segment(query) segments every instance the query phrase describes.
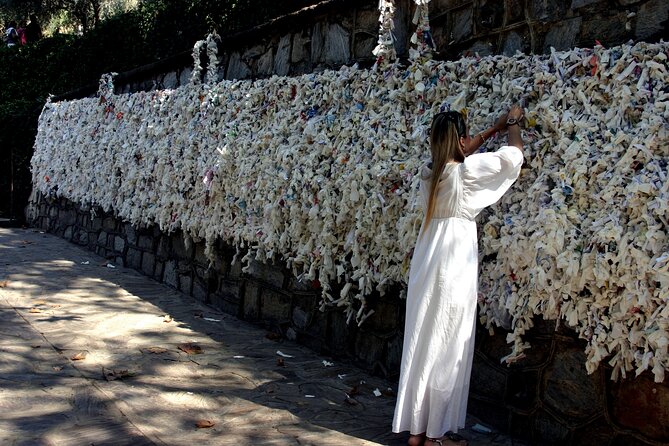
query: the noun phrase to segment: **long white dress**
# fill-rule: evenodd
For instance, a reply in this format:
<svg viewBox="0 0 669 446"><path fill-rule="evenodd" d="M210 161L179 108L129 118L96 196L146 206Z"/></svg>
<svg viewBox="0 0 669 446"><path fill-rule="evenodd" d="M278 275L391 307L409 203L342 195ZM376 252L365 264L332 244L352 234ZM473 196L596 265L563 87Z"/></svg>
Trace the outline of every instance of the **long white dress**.
<svg viewBox="0 0 669 446"><path fill-rule="evenodd" d="M392 428L393 432L409 431L413 434L426 433L428 437L440 437L449 431L455 432L464 427L473 354L478 282L478 255L476 217L482 209L497 202L518 177L523 160L522 152L514 146L503 146L498 151L471 155L462 163L448 163L440 180L434 216L424 233L418 238L411 262L407 296L404 340L398 396ZM421 203L426 207L429 190L429 167L423 166L421 173Z"/></svg>

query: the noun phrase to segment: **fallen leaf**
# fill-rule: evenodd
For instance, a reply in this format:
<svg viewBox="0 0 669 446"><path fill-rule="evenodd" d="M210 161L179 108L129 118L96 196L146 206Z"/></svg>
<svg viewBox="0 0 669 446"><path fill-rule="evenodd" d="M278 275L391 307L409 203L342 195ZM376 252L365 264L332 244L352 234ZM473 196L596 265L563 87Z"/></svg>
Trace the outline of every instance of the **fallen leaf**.
<svg viewBox="0 0 669 446"><path fill-rule="evenodd" d="M33 307L29 311L29 313L41 313L42 311L41 309Z"/></svg>
<svg viewBox="0 0 669 446"><path fill-rule="evenodd" d="M61 366L54 366L51 368L55 371L61 371L63 367Z"/></svg>
<svg viewBox="0 0 669 446"><path fill-rule="evenodd" d="M34 305L44 305L48 303L44 300L38 300L34 302Z"/></svg>
<svg viewBox="0 0 669 446"><path fill-rule="evenodd" d="M193 316L196 318L202 318L204 317L204 313L201 311L197 311L193 313Z"/></svg>
<svg viewBox="0 0 669 446"><path fill-rule="evenodd" d="M74 361L82 360L86 358L87 354L86 352L79 352L69 358Z"/></svg>
<svg viewBox="0 0 669 446"><path fill-rule="evenodd" d="M284 367L285 365L285 363L284 359L279 357L276 362L277 362L277 366Z"/></svg>
<svg viewBox="0 0 669 446"><path fill-rule="evenodd" d="M269 332L264 336L268 339L275 341L281 340L282 338L281 334L274 332Z"/></svg>
<svg viewBox="0 0 669 446"><path fill-rule="evenodd" d="M348 393L348 395L352 397L352 396L359 395L360 393L359 389L357 385L356 385L351 388L351 389Z"/></svg>
<svg viewBox="0 0 669 446"><path fill-rule="evenodd" d="M30 346L34 349L41 348L41 345L36 344L34 344Z"/></svg>
<svg viewBox="0 0 669 446"><path fill-rule="evenodd" d="M167 351L167 349L160 347L150 347L145 349L146 352L155 354L159 354L163 353Z"/></svg>
<svg viewBox="0 0 669 446"><path fill-rule="evenodd" d="M0 281L0 288L4 288L8 286L9 285L9 281L7 280L2 280L4 281Z"/></svg>
<svg viewBox="0 0 669 446"><path fill-rule="evenodd" d="M203 349L199 345L192 343L184 343L177 346L179 350L181 350L186 353L189 354L199 354L203 353Z"/></svg>
<svg viewBox="0 0 669 446"><path fill-rule="evenodd" d="M172 322L173 319L172 318L170 315L164 315L163 322L167 323Z"/></svg>
<svg viewBox="0 0 669 446"><path fill-rule="evenodd" d="M130 371L126 369L119 370L115 370L105 369L104 367L102 368L103 376L107 381L122 380L122 379L136 376L136 373Z"/></svg>
<svg viewBox="0 0 669 446"><path fill-rule="evenodd" d="M346 403L352 406L357 406L359 403L355 399L348 396L347 396L345 400L345 404Z"/></svg>
<svg viewBox="0 0 669 446"><path fill-rule="evenodd" d="M198 420L195 424L197 428L210 428L214 426L216 424L212 421L202 419L204 420Z"/></svg>

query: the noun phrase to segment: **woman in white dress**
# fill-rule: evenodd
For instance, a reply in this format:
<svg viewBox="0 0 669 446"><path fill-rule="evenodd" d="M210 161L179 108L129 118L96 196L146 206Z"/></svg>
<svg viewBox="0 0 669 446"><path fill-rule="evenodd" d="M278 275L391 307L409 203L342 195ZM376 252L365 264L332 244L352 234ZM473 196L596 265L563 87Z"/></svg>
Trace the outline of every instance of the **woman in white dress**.
<svg viewBox="0 0 669 446"><path fill-rule="evenodd" d="M393 432L410 431L409 446L462 445L467 443L457 432L459 428L464 428L474 344L478 278L478 255L476 217L482 209L497 202L518 177L523 160L523 144L518 123L523 117L523 109L515 105L491 127L471 138L464 119L459 112L441 112L434 117L430 137L432 162L421 170L421 195L425 216L412 258L409 278L403 351L398 396L393 423ZM473 154L486 139L498 131L508 129L508 144L495 152Z"/></svg>

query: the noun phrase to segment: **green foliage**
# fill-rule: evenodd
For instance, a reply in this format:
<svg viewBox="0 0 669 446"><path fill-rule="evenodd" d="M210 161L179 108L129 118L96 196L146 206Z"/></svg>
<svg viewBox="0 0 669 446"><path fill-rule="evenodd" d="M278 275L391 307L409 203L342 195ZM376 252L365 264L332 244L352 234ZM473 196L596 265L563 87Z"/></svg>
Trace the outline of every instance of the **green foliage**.
<svg viewBox="0 0 669 446"><path fill-rule="evenodd" d="M126 12L127 0L117 0L116 12L83 35L57 34L22 47L7 48L0 44L0 217L11 215L20 219L31 188L29 167L39 114L49 94L58 95L84 86L96 84L102 73L126 71L191 49L194 43L213 30L225 35L257 25L273 18L317 2L316 0L200 0L143 0L137 7ZM0 0L0 18L4 18L11 7L25 7L25 12L39 12L38 5L48 5L54 8L49 18L58 17L59 11L49 0L34 0L22 2L15 0ZM13 186L14 202L10 209L10 190ZM69 19L63 15L64 24Z"/></svg>

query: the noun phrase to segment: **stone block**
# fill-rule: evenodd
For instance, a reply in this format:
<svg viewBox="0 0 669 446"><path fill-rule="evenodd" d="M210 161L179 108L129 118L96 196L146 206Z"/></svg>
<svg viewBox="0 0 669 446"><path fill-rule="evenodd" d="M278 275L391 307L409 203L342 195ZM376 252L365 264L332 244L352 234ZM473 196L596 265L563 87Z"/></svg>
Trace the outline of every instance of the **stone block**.
<svg viewBox="0 0 669 446"><path fill-rule="evenodd" d="M560 343L556 346L556 350L551 364L544 370L542 386L544 392L542 397L545 405L551 408L553 412L570 419L581 420L589 418L594 413L598 413L604 410L604 400L605 390L602 384L600 370L589 376L585 368L586 355L580 346L572 346Z"/></svg>
<svg viewBox="0 0 669 446"><path fill-rule="evenodd" d="M205 242L199 242L195 244L194 253L194 259L197 264L206 267L210 264L209 260L205 254L206 247Z"/></svg>
<svg viewBox="0 0 669 446"><path fill-rule="evenodd" d="M565 13L566 2L562 0L531 0L530 5L531 16L534 20L549 21L554 21L562 19Z"/></svg>
<svg viewBox="0 0 669 446"><path fill-rule="evenodd" d="M324 32L322 23L318 22L314 26L311 33L311 52L310 56L312 64L317 64L321 61L323 57L324 39Z"/></svg>
<svg viewBox="0 0 669 446"><path fill-rule="evenodd" d="M148 235L139 235L137 243L137 245L140 249L148 251L153 251L154 240L152 236Z"/></svg>
<svg viewBox="0 0 669 446"><path fill-rule="evenodd" d="M573 433L571 445L576 446L609 445L612 439L615 435L615 430L607 422L603 414L602 416L594 421L584 426L575 429ZM629 446L632 443L625 443L625 446Z"/></svg>
<svg viewBox="0 0 669 446"><path fill-rule="evenodd" d="M102 229L103 225L103 221L101 217L95 217L91 219L91 229L94 231L98 231Z"/></svg>
<svg viewBox="0 0 669 446"><path fill-rule="evenodd" d="M218 288L217 292L226 300L230 302L238 304L241 300L240 291L240 283L237 281L233 281L224 279L220 279Z"/></svg>
<svg viewBox="0 0 669 446"><path fill-rule="evenodd" d="M309 312L305 311L304 309L299 306L295 306L292 311L292 324L300 330L305 330L309 324L310 318Z"/></svg>
<svg viewBox="0 0 669 446"><path fill-rule="evenodd" d="M580 32L582 21L582 17L574 17L576 18L565 20L552 26L544 38L543 53L550 53L550 48L552 47L559 51L573 48L576 43L576 39Z"/></svg>
<svg viewBox="0 0 669 446"><path fill-rule="evenodd" d="M137 230L129 223L125 223L124 226L124 230L128 244L131 245L136 246L137 244Z"/></svg>
<svg viewBox="0 0 669 446"><path fill-rule="evenodd" d="M141 262L141 269L143 273L149 276L153 276L155 267L155 257L152 253L148 253L148 252L143 254Z"/></svg>
<svg viewBox="0 0 669 446"><path fill-rule="evenodd" d="M453 24L451 34L451 38L457 42L468 38L472 35L473 23L473 8L466 8L453 12Z"/></svg>
<svg viewBox="0 0 669 446"><path fill-rule="evenodd" d="M481 56L488 56L494 54L496 46L491 41L487 40L480 40L473 43L466 51L467 52L473 54L477 54Z"/></svg>
<svg viewBox="0 0 669 446"><path fill-rule="evenodd" d="M279 289L283 288L284 278L283 270L280 266L270 265L258 261L252 260L247 271L248 276L261 281L271 286Z"/></svg>
<svg viewBox="0 0 669 446"><path fill-rule="evenodd" d="M534 419L534 430L541 444L548 442L551 444L560 445L569 444L568 437L569 439L570 431L568 425L555 418L545 411L541 410L537 414Z"/></svg>
<svg viewBox="0 0 669 446"><path fill-rule="evenodd" d="M177 278L177 264L175 260L169 260L165 262L164 267L163 282L168 285L176 289L178 287Z"/></svg>
<svg viewBox="0 0 669 446"><path fill-rule="evenodd" d="M164 88L169 89L174 89L178 87L179 83L177 73L175 70L164 75L162 82Z"/></svg>
<svg viewBox="0 0 669 446"><path fill-rule="evenodd" d="M385 363L384 354L386 345L385 340L369 332L365 332L360 330L355 334L354 352L356 359L362 363L366 367L372 367L376 365Z"/></svg>
<svg viewBox="0 0 669 446"><path fill-rule="evenodd" d="M117 221L112 216L104 218L103 223L103 229L108 232L115 232L117 229Z"/></svg>
<svg viewBox="0 0 669 446"><path fill-rule="evenodd" d="M398 329L398 334L395 336L387 340L387 349L386 364L389 374L389 378L394 379L398 378L400 370L401 361L403 346L403 331Z"/></svg>
<svg viewBox="0 0 669 446"><path fill-rule="evenodd" d="M370 304L370 308L374 309L375 313L373 314L364 322L363 327L367 330L385 334L396 331L397 329L399 312L404 310L404 306L405 302L391 296L388 295L380 297Z"/></svg>
<svg viewBox="0 0 669 446"><path fill-rule="evenodd" d="M310 39L308 35L304 32L300 32L293 35L292 40L293 38L292 44L291 59L290 59L292 63L297 63L305 61L309 59L309 48Z"/></svg>
<svg viewBox="0 0 669 446"><path fill-rule="evenodd" d="M134 248L130 247L127 252L125 266L137 270L141 270L141 260L142 252Z"/></svg>
<svg viewBox="0 0 669 446"><path fill-rule="evenodd" d="M170 258L170 240L169 236L163 234L159 236L157 244L157 256L164 260Z"/></svg>
<svg viewBox="0 0 669 446"><path fill-rule="evenodd" d="M488 399L474 394L470 391L468 402L468 413L472 414L482 420L486 420L484 424L500 431L508 431L510 415L509 410L502 405L492 402ZM527 434L532 432L531 426L527 429L521 432Z"/></svg>
<svg viewBox="0 0 669 446"><path fill-rule="evenodd" d="M506 393L505 400L508 406L516 410L526 412L530 412L539 404L539 376L537 371L519 371L509 373L506 385Z"/></svg>
<svg viewBox="0 0 669 446"><path fill-rule="evenodd" d="M576 9L591 5L597 3L601 2L603 0L572 0L571 7L571 9Z"/></svg>
<svg viewBox="0 0 669 446"><path fill-rule="evenodd" d="M666 0L650 0L639 7L636 19L635 35L638 40L643 40L659 34L664 33L665 42L667 39L667 22L669 19L669 6Z"/></svg>
<svg viewBox="0 0 669 446"><path fill-rule="evenodd" d="M182 274L178 275L178 289L182 292L191 295L192 293L192 284L193 286L192 276L189 274Z"/></svg>
<svg viewBox="0 0 669 446"><path fill-rule="evenodd" d="M372 53L377 44L377 38L367 34L368 33L357 33L355 37L354 47L353 52L353 57L357 59L368 59L374 57Z"/></svg>
<svg viewBox="0 0 669 446"><path fill-rule="evenodd" d="M98 245L105 246L107 245L108 234L104 231L102 231L98 234L97 238L97 241Z"/></svg>
<svg viewBox="0 0 669 446"><path fill-rule="evenodd" d="M291 305L290 296L267 289L262 288L260 292L261 298L260 314L263 321L270 321L282 323L287 322L291 320Z"/></svg>
<svg viewBox="0 0 669 446"><path fill-rule="evenodd" d="M627 41L632 34L626 30L627 14L625 11L612 15L595 15L585 18L581 27L581 33L576 45L583 47L592 47L596 39L606 46L613 46Z"/></svg>
<svg viewBox="0 0 669 446"><path fill-rule="evenodd" d="M273 72L274 60L272 47L259 57L257 62L256 69L256 74L259 76L270 76Z"/></svg>
<svg viewBox="0 0 669 446"><path fill-rule="evenodd" d="M507 376L506 371L495 363L484 359L481 355L475 353L473 361L470 388L471 393L491 399L501 403L504 401L505 391Z"/></svg>
<svg viewBox="0 0 669 446"><path fill-rule="evenodd" d="M204 303L208 303L208 298L209 292L208 288L207 283L200 278L196 277L193 283L192 292L193 297L200 302Z"/></svg>
<svg viewBox="0 0 669 446"><path fill-rule="evenodd" d="M124 238L120 236L115 236L114 239L114 250L121 253L123 252L125 248L126 242Z"/></svg>
<svg viewBox="0 0 669 446"><path fill-rule="evenodd" d="M505 38L503 47L502 52L505 56L511 56L515 55L517 51L523 52L524 48L524 42L523 37L519 34L515 32L509 32Z"/></svg>
<svg viewBox="0 0 669 446"><path fill-rule="evenodd" d="M357 331L357 326L353 324L349 325L346 322L346 315L342 311L334 310L326 312L329 319L329 333L326 342L332 351L338 354L345 354L349 353L349 347L350 339L354 336Z"/></svg>
<svg viewBox="0 0 669 446"><path fill-rule="evenodd" d="M162 282L163 278L164 266L164 262L156 258L155 263L155 267L153 276L154 280L159 281L157 282Z"/></svg>
<svg viewBox="0 0 669 446"><path fill-rule="evenodd" d="M290 69L291 41L291 34L286 35L282 36L278 44L277 50L274 59L274 74L280 76L284 76L288 74Z"/></svg>
<svg viewBox="0 0 669 446"><path fill-rule="evenodd" d="M230 80L239 79L246 79L251 75L251 71L247 64L243 61L239 52L234 52L230 57L229 61L226 75L226 79Z"/></svg>
<svg viewBox="0 0 669 446"><path fill-rule="evenodd" d="M639 377L628 376L628 378L619 382L607 381L609 388L608 393L610 397L610 417L617 424L625 428L641 432L647 437L659 442L665 442L669 440L669 383L655 383L652 374L644 371Z"/></svg>
<svg viewBox="0 0 669 446"><path fill-rule="evenodd" d="M243 318L247 320L258 320L260 313L260 290L259 285L251 281L246 281L244 288L243 309Z"/></svg>
<svg viewBox="0 0 669 446"><path fill-rule="evenodd" d="M175 233L171 236L172 253L173 257L182 260L190 260L193 255L193 244L189 243L187 245L181 232Z"/></svg>
<svg viewBox="0 0 669 446"><path fill-rule="evenodd" d="M66 226L70 226L76 224L77 214L75 210L71 209L61 210L58 215L58 218L61 225Z"/></svg>
<svg viewBox="0 0 669 446"><path fill-rule="evenodd" d="M69 241L73 241L73 226L71 225L66 227L63 234L63 238L64 238Z"/></svg>
<svg viewBox="0 0 669 446"><path fill-rule="evenodd" d="M348 31L339 24L335 23L330 23L325 36L324 49L324 59L326 63L332 66L338 66L346 63L351 60L350 47L350 36Z"/></svg>

